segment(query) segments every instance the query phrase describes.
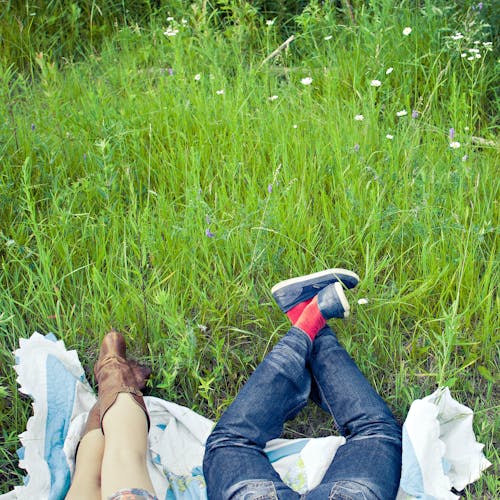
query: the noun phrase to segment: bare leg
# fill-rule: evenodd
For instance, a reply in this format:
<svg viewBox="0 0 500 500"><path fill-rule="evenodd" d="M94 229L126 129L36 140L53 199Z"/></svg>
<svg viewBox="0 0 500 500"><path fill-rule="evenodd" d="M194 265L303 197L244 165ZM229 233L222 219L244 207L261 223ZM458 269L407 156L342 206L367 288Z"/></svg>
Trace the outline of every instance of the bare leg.
<svg viewBox="0 0 500 500"><path fill-rule="evenodd" d="M104 415L102 422L105 439L105 446L101 472L101 494L103 499L107 499L119 490L134 488L143 489L154 494L154 489L147 469L146 460L148 432L148 424L146 414L129 393L119 393L114 403Z"/></svg>
<svg viewBox="0 0 500 500"><path fill-rule="evenodd" d="M65 500L99 500L101 497L101 466L103 457L105 442L101 429L96 429L87 433L82 439L79 445L76 460L75 472L70 489Z"/></svg>

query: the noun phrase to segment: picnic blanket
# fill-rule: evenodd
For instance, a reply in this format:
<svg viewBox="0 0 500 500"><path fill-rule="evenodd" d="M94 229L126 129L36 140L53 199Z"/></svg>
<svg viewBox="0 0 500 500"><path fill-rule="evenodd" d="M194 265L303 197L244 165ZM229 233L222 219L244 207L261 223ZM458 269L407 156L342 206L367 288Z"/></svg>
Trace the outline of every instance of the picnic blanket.
<svg viewBox="0 0 500 500"><path fill-rule="evenodd" d="M33 398L33 415L28 421L26 431L19 435L22 446L18 451L20 467L27 471L24 484L16 487L10 492L0 496L0 500L43 499L52 500L63 499L69 487L74 467L75 450L81 436L88 412L96 400L96 395L88 383L76 351L66 350L64 343L51 334L44 336L36 332L28 339L21 339L19 349L14 352L20 392ZM413 402L403 429L403 471L398 499L420 498L425 499L450 499L459 498L450 491L453 486L458 491L478 478L483 470L490 465L482 453L483 445L476 442L472 429L472 410L456 402L451 396L448 388L441 388L429 397ZM214 424L208 419L185 407L154 397L144 397L150 418L148 469L158 498L167 500L206 499L206 487L202 472L202 464L205 442ZM285 483L302 494L320 483L338 448L345 443L344 437L330 436L325 438L297 439L278 439L268 442L265 451L270 461Z"/></svg>

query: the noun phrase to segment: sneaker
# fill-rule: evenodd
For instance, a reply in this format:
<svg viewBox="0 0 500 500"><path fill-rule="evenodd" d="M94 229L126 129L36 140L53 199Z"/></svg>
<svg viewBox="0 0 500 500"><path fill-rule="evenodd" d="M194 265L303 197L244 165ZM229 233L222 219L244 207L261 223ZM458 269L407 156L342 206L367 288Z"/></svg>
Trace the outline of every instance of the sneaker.
<svg viewBox="0 0 500 500"><path fill-rule="evenodd" d="M318 309L325 320L333 318L348 318L350 307L344 292L342 284L339 282L335 282L335 283L327 286L320 291L317 296Z"/></svg>
<svg viewBox="0 0 500 500"><path fill-rule="evenodd" d="M334 268L303 276L286 280L274 285L271 291L273 297L281 310L285 313L298 304L314 297L323 289L329 285L336 283L350 289L355 287L359 281L359 276L354 272L343 269L336 269Z"/></svg>

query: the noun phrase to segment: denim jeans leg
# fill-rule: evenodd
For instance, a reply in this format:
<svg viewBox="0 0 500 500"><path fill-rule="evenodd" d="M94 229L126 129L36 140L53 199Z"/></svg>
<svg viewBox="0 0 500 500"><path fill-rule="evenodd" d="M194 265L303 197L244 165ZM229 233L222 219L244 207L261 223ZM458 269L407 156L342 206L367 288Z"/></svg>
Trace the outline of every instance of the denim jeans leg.
<svg viewBox="0 0 500 500"><path fill-rule="evenodd" d="M284 423L295 416L306 405L310 391L311 377L306 365L312 346L311 340L299 329L292 327L260 364L220 419L207 440L203 467L209 497L217 500L229 498L298 499L299 495L286 486L274 470L263 450L267 442L281 435Z"/></svg>
<svg viewBox="0 0 500 500"><path fill-rule="evenodd" d="M401 466L401 429L385 402L371 386L346 351L340 344L332 330L327 325L316 337L310 358L310 364L316 402L332 415L340 431L347 439L346 444L339 448L319 487L309 493L307 498L332 498L375 499L388 500L396 496L400 478Z"/></svg>

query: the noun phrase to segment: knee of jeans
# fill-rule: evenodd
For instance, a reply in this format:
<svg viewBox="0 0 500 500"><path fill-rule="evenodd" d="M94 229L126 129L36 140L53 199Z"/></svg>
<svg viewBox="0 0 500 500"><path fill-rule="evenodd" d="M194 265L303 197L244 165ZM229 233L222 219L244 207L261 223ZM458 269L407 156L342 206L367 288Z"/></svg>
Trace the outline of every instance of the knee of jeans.
<svg viewBox="0 0 500 500"><path fill-rule="evenodd" d="M275 487L273 482L269 480L253 479L251 480L244 480L237 483L228 489L226 498L233 500L277 500L278 498Z"/></svg>
<svg viewBox="0 0 500 500"><path fill-rule="evenodd" d="M336 481L330 491L328 499L331 500L378 500L378 498L372 490L365 485L352 481Z"/></svg>
<svg viewBox="0 0 500 500"><path fill-rule="evenodd" d="M399 441L401 441L401 427L392 415L382 414L377 416L371 415L365 419L359 419L359 420L356 426L356 432L352 436L353 439L359 438L382 437Z"/></svg>

